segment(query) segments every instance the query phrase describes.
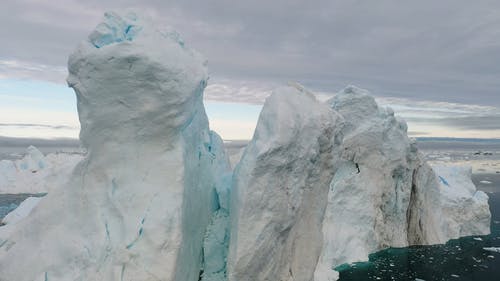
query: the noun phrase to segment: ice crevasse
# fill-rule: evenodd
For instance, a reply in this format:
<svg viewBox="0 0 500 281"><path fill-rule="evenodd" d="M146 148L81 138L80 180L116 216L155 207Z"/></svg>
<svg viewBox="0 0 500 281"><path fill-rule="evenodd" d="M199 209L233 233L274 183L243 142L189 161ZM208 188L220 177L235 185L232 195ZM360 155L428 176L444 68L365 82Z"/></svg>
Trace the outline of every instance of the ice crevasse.
<svg viewBox="0 0 500 281"><path fill-rule="evenodd" d="M338 278L335 267L347 262L367 260L368 254L389 247L441 243L460 236L489 234L490 216L486 194L476 190L470 179L470 170L453 167L432 167L423 161L414 142L408 138L406 123L394 115L393 109L379 107L367 91L350 85L325 103L319 102L312 93L298 84L276 89L264 104L255 132L240 161L232 172L220 137L210 130L203 104L203 92L208 78L206 61L199 53L187 47L175 31L158 29L149 21L132 14L106 13L104 20L77 48L70 57L68 84L75 90L81 127L80 138L88 153L76 167L67 181L53 188L23 219L0 228L0 280L26 281L55 280L278 281L330 281Z"/></svg>

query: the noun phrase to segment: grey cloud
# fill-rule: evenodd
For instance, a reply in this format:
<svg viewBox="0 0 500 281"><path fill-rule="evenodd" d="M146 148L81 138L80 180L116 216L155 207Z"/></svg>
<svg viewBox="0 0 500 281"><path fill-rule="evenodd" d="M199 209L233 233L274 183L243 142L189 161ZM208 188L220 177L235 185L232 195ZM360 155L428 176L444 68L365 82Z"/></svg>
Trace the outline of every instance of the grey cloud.
<svg viewBox="0 0 500 281"><path fill-rule="evenodd" d="M459 128L464 129L487 130L500 130L500 115L493 115L491 116L475 116L471 117L451 118L443 119L439 121L445 125Z"/></svg>
<svg viewBox="0 0 500 281"><path fill-rule="evenodd" d="M429 135L429 133L427 132L412 131L408 131L408 136L413 137L411 136L416 136Z"/></svg>
<svg viewBox="0 0 500 281"><path fill-rule="evenodd" d="M27 138L22 138L8 137L0 136L0 147L27 147L31 145L38 147L80 147L80 142L78 139L64 138L45 139Z"/></svg>
<svg viewBox="0 0 500 281"><path fill-rule="evenodd" d="M66 68L59 66L39 64L38 63L18 61L12 60L0 60L0 78L6 78L27 79L34 78L39 80L43 80L58 83L65 83L65 79L67 75L67 71Z"/></svg>
<svg viewBox="0 0 500 281"><path fill-rule="evenodd" d="M307 2L296 0L262 1L235 1L225 0L203 1L170 1L146 0L138 6L137 1L15 0L2 1L0 13L0 25L13 27L1 29L0 60L12 60L64 67L68 55L74 47L97 23L103 12L108 9L137 8L148 13L159 22L171 25L181 33L188 43L202 52L209 59L212 81L225 80L257 81L263 84L283 84L290 80L295 80L314 90L332 92L348 84L354 84L369 89L377 96L391 96L417 99L500 106L500 63L500 1L473 1L459 0L398 2L386 0L376 1L321 1ZM9 75L4 70L0 70L0 75Z"/></svg>
<svg viewBox="0 0 500 281"><path fill-rule="evenodd" d="M486 116L473 116L459 117L437 118L405 118L407 122L422 123L433 124L437 124L441 125L445 127L449 127L466 130L482 130L486 131L495 130L500 130L500 115L490 115Z"/></svg>
<svg viewBox="0 0 500 281"><path fill-rule="evenodd" d="M204 92L204 97L206 100L217 101L229 101L241 103L254 104L258 105L263 104L265 100L271 93L274 88L279 86L276 84L271 84L247 81L240 81L236 83L233 81L227 81L219 82L209 83Z"/></svg>

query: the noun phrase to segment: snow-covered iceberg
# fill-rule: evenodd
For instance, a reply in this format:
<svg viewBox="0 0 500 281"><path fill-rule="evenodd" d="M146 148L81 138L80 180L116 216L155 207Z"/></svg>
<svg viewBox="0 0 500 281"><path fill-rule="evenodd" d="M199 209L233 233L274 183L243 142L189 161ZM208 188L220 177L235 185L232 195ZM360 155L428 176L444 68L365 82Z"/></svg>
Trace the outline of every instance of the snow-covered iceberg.
<svg viewBox="0 0 500 281"><path fill-rule="evenodd" d="M76 50L70 57L68 84L75 90L81 127L80 140L88 152L84 160L77 165L69 181L56 192L50 192L40 203L32 214L12 227L0 227L0 280L30 281L35 280L198 280L202 263L202 253L205 231L222 202L217 191L228 189L217 186L229 181L217 178L229 164L223 153L222 142L216 134L210 131L202 100L203 91L208 77L205 58L183 44L177 33L157 29L148 21L129 14L123 16L113 13L107 13L104 20Z"/></svg>
<svg viewBox="0 0 500 281"><path fill-rule="evenodd" d="M268 98L261 113L255 133L234 173L231 235L228 271L229 281L264 280L314 280L319 281L336 280L338 276L335 267L348 262L367 260L369 254L387 247L402 247L414 244L443 243L458 236L488 234L490 219L487 195L475 189L468 174L454 170L438 169L441 178L422 160L413 141L408 138L406 122L394 116L393 109L379 107L367 91L351 86L343 90L325 104L318 102L303 89L296 86L276 91ZM451 178L444 187L440 179Z"/></svg>

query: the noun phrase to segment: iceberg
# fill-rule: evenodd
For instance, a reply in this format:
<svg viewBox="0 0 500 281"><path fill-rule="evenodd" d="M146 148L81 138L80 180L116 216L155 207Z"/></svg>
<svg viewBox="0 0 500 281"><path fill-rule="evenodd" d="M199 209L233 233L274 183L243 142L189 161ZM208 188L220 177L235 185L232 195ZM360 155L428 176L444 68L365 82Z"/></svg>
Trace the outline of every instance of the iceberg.
<svg viewBox="0 0 500 281"><path fill-rule="evenodd" d="M25 156L18 164L18 168L22 170L27 170L33 173L35 173L41 169L44 169L46 166L45 158L43 154L35 147L34 146L30 146L27 148L27 152Z"/></svg>
<svg viewBox="0 0 500 281"><path fill-rule="evenodd" d="M267 100L261 113L254 136L234 171L231 214L231 236L228 263L228 276L230 281L260 280L337 280L338 274L334 268L345 263L368 260L369 254L388 247L403 247L411 245L443 243L450 239L468 235L489 235L490 216L487 194L476 190L470 179L470 171L457 168L436 167L437 174L418 152L415 142L407 137L407 124L395 115L392 109L379 107L367 91L350 85L324 104L317 102L304 88L296 86L275 91Z"/></svg>
<svg viewBox="0 0 500 281"><path fill-rule="evenodd" d="M106 13L104 20L89 37L80 44L70 57L68 84L76 93L78 110L81 126L80 139L87 152L85 158L77 164L67 182L55 192L50 192L38 205L35 212L13 226L0 228L0 279L25 281L42 280L198 280L203 261L203 247L207 226L216 219L214 212L227 205L227 187L219 187L228 180L218 178L229 164L223 152L222 142L216 133L210 131L202 100L203 91L208 78L205 58L185 45L178 35L156 29L152 23L133 14Z"/></svg>

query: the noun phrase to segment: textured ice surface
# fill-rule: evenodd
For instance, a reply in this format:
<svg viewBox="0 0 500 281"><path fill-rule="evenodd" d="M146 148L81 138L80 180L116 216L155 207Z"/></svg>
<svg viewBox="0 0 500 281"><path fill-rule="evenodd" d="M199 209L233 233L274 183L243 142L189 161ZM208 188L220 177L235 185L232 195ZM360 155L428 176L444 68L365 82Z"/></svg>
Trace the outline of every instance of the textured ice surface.
<svg viewBox="0 0 500 281"><path fill-rule="evenodd" d="M80 140L89 153L76 167L68 183L47 195L32 214L15 225L0 227L0 280L160 280L197 281L203 264L203 243L207 226L215 220L214 212L227 202L227 190L218 186L228 180L216 178L228 164L221 147L222 142L215 133L210 133L201 95L208 79L205 59L196 52L186 47L176 34L157 30L151 23L130 14L123 16L113 13L107 13L103 22L70 56L68 84L75 90L81 127Z"/></svg>
<svg viewBox="0 0 500 281"><path fill-rule="evenodd" d="M276 90L267 100L261 112L255 133L234 173L231 208L231 237L228 264L229 280L247 281L260 280L311 280L322 245L321 232L322 219L327 200L328 187L333 171L333 146L340 144L339 134L343 123L343 119L324 104L317 102L313 96L299 87L287 87Z"/></svg>
<svg viewBox="0 0 500 281"><path fill-rule="evenodd" d="M203 243L203 259L201 269L201 281L220 281L227 280L226 275L226 264L229 241L229 226L230 222L229 215L229 203L232 174L229 159L225 152L222 139L215 133L211 131L211 143L207 150L215 156L214 160L219 162L215 166L215 174L217 175L215 184L216 190L214 212L207 227Z"/></svg>

